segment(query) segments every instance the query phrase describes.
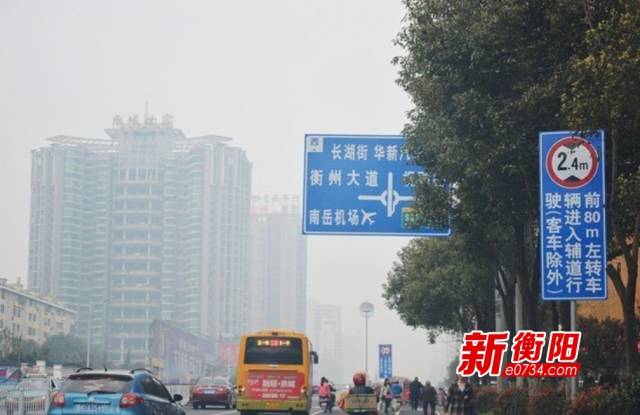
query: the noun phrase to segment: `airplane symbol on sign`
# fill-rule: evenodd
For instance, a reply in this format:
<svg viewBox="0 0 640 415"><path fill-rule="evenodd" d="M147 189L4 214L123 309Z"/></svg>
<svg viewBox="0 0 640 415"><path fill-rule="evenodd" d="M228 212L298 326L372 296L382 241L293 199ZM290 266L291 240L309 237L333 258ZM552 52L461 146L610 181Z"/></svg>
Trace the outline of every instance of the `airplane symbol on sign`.
<svg viewBox="0 0 640 415"><path fill-rule="evenodd" d="M388 181L387 190L383 191L380 195L362 195L358 196L358 200L365 201L378 201L382 203L387 209L387 216L392 217L398 204L405 201L413 201L415 196L401 196L397 191L393 189L393 173L389 171L388 176Z"/></svg>

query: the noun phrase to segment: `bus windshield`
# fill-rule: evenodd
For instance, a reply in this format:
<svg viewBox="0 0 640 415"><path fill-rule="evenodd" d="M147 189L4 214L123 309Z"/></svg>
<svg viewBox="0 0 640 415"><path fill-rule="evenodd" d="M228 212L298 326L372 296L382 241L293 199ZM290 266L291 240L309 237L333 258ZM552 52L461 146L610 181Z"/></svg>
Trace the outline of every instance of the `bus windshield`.
<svg viewBox="0 0 640 415"><path fill-rule="evenodd" d="M244 359L244 364L266 364L289 365L301 365L303 362L302 340L298 338L280 337L248 337L246 343L246 349Z"/></svg>

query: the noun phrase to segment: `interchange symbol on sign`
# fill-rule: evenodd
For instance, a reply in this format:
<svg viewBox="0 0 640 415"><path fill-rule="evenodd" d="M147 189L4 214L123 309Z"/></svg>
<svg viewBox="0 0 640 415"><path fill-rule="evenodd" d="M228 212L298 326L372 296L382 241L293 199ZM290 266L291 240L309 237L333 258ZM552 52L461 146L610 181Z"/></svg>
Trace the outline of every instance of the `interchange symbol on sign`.
<svg viewBox="0 0 640 415"><path fill-rule="evenodd" d="M389 171L388 176L387 190L385 190L379 195L359 195L357 200L366 201L380 201L387 209L387 216L392 217L398 204L404 201L413 201L415 196L401 196L393 187L393 173Z"/></svg>

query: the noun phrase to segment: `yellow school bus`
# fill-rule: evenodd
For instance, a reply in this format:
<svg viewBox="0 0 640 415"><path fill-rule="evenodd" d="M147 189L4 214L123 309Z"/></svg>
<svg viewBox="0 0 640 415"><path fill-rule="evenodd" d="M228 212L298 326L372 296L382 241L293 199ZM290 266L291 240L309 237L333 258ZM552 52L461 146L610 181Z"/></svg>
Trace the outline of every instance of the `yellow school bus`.
<svg viewBox="0 0 640 415"><path fill-rule="evenodd" d="M304 334L288 330L266 330L242 336L240 342L237 370L237 410L243 415L259 412L286 412L307 415L311 409L312 395L313 364L317 363L318 359L317 355L312 349L312 345Z"/></svg>

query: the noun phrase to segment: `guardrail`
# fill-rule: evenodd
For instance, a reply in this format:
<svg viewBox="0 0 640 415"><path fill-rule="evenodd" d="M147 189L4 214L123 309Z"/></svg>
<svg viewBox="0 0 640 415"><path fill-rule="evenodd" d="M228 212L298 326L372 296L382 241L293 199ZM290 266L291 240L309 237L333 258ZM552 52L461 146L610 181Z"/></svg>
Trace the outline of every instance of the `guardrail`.
<svg viewBox="0 0 640 415"><path fill-rule="evenodd" d="M38 391L32 390L22 391L13 389L11 390L0 388L0 415L46 415L48 411L51 398L51 391ZM178 394L182 395L184 399L180 402L183 406L189 403L191 384L181 384L179 385L166 385L171 395Z"/></svg>
<svg viewBox="0 0 640 415"><path fill-rule="evenodd" d="M15 391L17 390L3 391L0 390L0 415L46 415L48 410L51 396L50 391L37 391L33 390L25 391Z"/></svg>

